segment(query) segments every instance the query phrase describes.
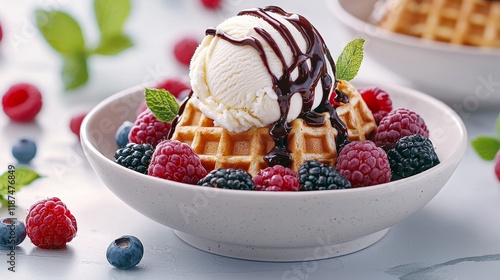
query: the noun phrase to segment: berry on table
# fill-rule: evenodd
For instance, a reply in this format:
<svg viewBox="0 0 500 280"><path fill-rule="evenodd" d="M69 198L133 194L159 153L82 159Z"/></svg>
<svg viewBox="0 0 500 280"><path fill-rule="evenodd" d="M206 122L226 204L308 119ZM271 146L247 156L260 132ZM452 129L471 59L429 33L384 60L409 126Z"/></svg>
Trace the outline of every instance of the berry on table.
<svg viewBox="0 0 500 280"><path fill-rule="evenodd" d="M15 218L2 218L0 221L0 247L9 247L16 246L22 243L26 236L26 230L25 226L23 222Z"/></svg>
<svg viewBox="0 0 500 280"><path fill-rule="evenodd" d="M217 9L221 6L222 0L200 0L203 6L208 9Z"/></svg>
<svg viewBox="0 0 500 280"><path fill-rule="evenodd" d="M109 263L117 268L122 269L126 269L131 268L137 265L141 260L143 256L144 252L144 248L141 242L137 237L129 235L124 235L111 242L107 249L106 253L106 257Z"/></svg>
<svg viewBox="0 0 500 280"><path fill-rule="evenodd" d="M115 153L115 162L125 167L143 174L147 174L148 169L154 150L154 148L149 144L144 144L128 143L123 147L118 149Z"/></svg>
<svg viewBox="0 0 500 280"><path fill-rule="evenodd" d="M217 169L213 170L202 179L198 181L198 185L206 187L210 187L226 189L245 190L255 190L255 185L250 174L244 170L231 168L226 169L222 168Z"/></svg>
<svg viewBox="0 0 500 280"><path fill-rule="evenodd" d="M36 144L33 140L29 139L22 138L13 146L12 150L12 154L16 160L20 163L28 163L36 156L37 148Z"/></svg>
<svg viewBox="0 0 500 280"><path fill-rule="evenodd" d="M255 184L255 189L261 191L298 191L300 187L296 173L292 169L279 165L274 166L265 168L261 170L255 175L253 179Z"/></svg>
<svg viewBox="0 0 500 280"><path fill-rule="evenodd" d="M155 88L160 89L164 89L168 91L178 99L183 99L183 98L188 96L189 92L191 89L190 85L184 82L179 79L171 78L167 79L166 79L155 86Z"/></svg>
<svg viewBox="0 0 500 280"><path fill-rule="evenodd" d="M76 236L77 230L77 223L75 218L71 213L63 202L58 197L53 197L38 202L31 206L26 217L26 230L27 236L31 239L32 243L40 248L47 249L55 249L64 248L67 242L69 242Z"/></svg>
<svg viewBox="0 0 500 280"><path fill-rule="evenodd" d="M138 143L146 143L156 147L157 144L166 139L169 133L172 124L166 122L162 122L158 120L150 109L147 109L139 115L135 121L129 133L129 142Z"/></svg>
<svg viewBox="0 0 500 280"><path fill-rule="evenodd" d="M499 181L500 181L500 151L498 152L497 153L495 157L495 161L494 170L496 176Z"/></svg>
<svg viewBox="0 0 500 280"><path fill-rule="evenodd" d="M387 153L392 171L392 179L393 181L408 177L422 172L436 165L440 162L431 141L427 138L419 134L407 136L400 139L396 144L396 146Z"/></svg>
<svg viewBox="0 0 500 280"><path fill-rule="evenodd" d="M429 131L422 117L418 114L408 109L402 108L398 108L387 115L381 120L377 128L374 141L377 145L387 151L392 148L400 138L414 134L420 134L428 139L429 135Z"/></svg>
<svg viewBox="0 0 500 280"><path fill-rule="evenodd" d="M76 114L70 119L70 125L69 123L70 129L78 138L80 138L80 131L81 125L84 119L88 112L80 112Z"/></svg>
<svg viewBox="0 0 500 280"><path fill-rule="evenodd" d="M388 93L384 91L377 87L373 87L369 88L361 89L359 91L363 99L372 113L374 117L377 124L379 124L382 118L386 116L390 112L392 111L392 101Z"/></svg>
<svg viewBox="0 0 500 280"><path fill-rule="evenodd" d="M2 27L0 24L0 43L2 41L3 35Z"/></svg>
<svg viewBox="0 0 500 280"><path fill-rule="evenodd" d="M37 87L27 83L19 83L10 87L8 91L4 95L2 99L2 103L3 109L6 114L11 120L21 122L28 122L34 120L37 115L42 107L42 97L40 92Z"/></svg>
<svg viewBox="0 0 500 280"><path fill-rule="evenodd" d="M153 154L151 162L148 169L148 175L178 182L181 182L191 184L195 184L202 178L206 176L207 172L203 166L199 157L195 152L188 144L175 140L166 140L161 142L157 145Z"/></svg>
<svg viewBox="0 0 500 280"><path fill-rule="evenodd" d="M346 179L333 167L327 164L322 163L317 161L306 161L300 166L298 173L298 179L301 187L301 191L327 190L342 189L351 188L351 183Z"/></svg>
<svg viewBox="0 0 500 280"><path fill-rule="evenodd" d="M353 187L360 187L386 183L390 181L391 177L391 170L386 152L381 148L376 146L375 143L369 140L363 141L353 141L346 145L340 152L337 159L336 168L340 174L347 179L351 183Z"/></svg>
<svg viewBox="0 0 500 280"><path fill-rule="evenodd" d="M184 38L179 41L174 45L174 49L173 51L174 55L178 62L186 66L189 66L192 57L195 51L199 44L197 40L192 38Z"/></svg>
<svg viewBox="0 0 500 280"><path fill-rule="evenodd" d="M115 140L117 144L118 147L121 148L125 146L125 145L129 143L128 135L133 125L133 123L129 121L124 121L117 130L115 134Z"/></svg>

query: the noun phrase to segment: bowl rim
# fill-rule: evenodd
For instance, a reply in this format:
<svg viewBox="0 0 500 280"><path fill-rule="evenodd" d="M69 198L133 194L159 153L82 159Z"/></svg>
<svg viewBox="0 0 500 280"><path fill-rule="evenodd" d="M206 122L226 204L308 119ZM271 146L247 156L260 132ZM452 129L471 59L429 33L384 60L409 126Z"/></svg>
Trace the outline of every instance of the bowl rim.
<svg viewBox="0 0 500 280"><path fill-rule="evenodd" d="M500 49L493 47L478 47L455 44L448 43L431 40L427 40L420 38L394 32L387 30L376 25L361 19L351 14L348 10L344 8L340 2L342 0L325 0L327 6L330 11L335 17L346 25L364 35L381 39L385 41L414 48L418 48L450 53L463 54L479 56L500 56ZM365 1L361 1L359 2L366 3Z"/></svg>
<svg viewBox="0 0 500 280"><path fill-rule="evenodd" d="M402 180L411 183L422 179L427 176L439 174L442 169L449 165L458 164L462 159L467 147L468 142L467 131L462 120L456 112L443 102L431 96L416 90L395 84L383 85L386 90L402 92L407 95L417 98L427 103L433 103L442 112L451 116L454 121L458 126L461 141L459 147L451 153L449 157L442 161L437 165L425 171ZM140 176L144 182L150 181L152 184L144 184L149 186L162 185L165 181L165 179L142 174L118 165L101 153L97 149L91 142L89 138L89 122L95 117L96 113L113 102L125 96L135 94L139 91L143 91L144 87L140 85L128 88L106 98L89 111L82 123L80 132L82 145L85 153L91 152L101 161L112 167L122 168L122 172L127 172L131 176ZM202 188L206 191L215 192L215 196L221 194L232 195L233 197L241 195L247 196L270 197L284 197L311 198L315 197L319 194L332 193L339 195L349 195L361 192L367 193L400 188L401 180L375 185L363 187L333 190L323 190L303 192L277 192L255 191L246 191L215 188ZM201 187L199 186L167 180L170 187L181 188L189 188L195 191ZM364 79L358 79L353 82L355 85L360 84L364 86L377 84L376 82Z"/></svg>

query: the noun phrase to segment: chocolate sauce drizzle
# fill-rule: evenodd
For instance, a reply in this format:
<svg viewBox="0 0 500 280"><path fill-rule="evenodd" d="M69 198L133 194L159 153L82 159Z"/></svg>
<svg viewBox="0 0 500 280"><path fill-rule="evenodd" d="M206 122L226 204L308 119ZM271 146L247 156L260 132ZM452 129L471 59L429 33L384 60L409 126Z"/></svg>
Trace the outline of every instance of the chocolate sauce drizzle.
<svg viewBox="0 0 500 280"><path fill-rule="evenodd" d="M337 129L337 148L339 149L348 142L346 125L339 117L336 111L336 106L331 105L328 99L330 94L337 84L337 80L333 81L327 70L327 58L334 74L336 73L335 65L330 53L321 36L308 20L299 15L288 13L276 6L269 6L265 8L258 8L241 11L238 15L251 15L263 19L279 32L293 53L293 60L290 66L286 65L284 56L277 43L267 31L258 27L254 29L265 41L270 46L281 62L283 73L282 77L276 77L271 70L262 44L257 38L251 37L240 39L234 38L220 29L210 28L206 30L206 35L217 36L235 45L252 47L258 52L273 82L273 88L277 95L280 111L280 118L271 126L269 133L275 144L274 148L264 158L270 167L279 164L290 167L292 159L287 147L288 136L292 126L287 121L291 98L296 93L300 93L303 101L302 109L299 117L305 120L309 126L320 126L324 124L324 118L321 113L326 112L330 113L330 121L332 126ZM268 12L278 14L293 25L303 36L307 43L306 51L302 52L289 29L283 24L271 16ZM316 85L321 79L323 95L321 103L313 112L312 108L314 100ZM349 102L347 95L339 90L335 90L336 94L335 101L340 104ZM292 81L291 73L297 68L299 77ZM311 67L306 63L309 59ZM173 122L172 130L176 128Z"/></svg>

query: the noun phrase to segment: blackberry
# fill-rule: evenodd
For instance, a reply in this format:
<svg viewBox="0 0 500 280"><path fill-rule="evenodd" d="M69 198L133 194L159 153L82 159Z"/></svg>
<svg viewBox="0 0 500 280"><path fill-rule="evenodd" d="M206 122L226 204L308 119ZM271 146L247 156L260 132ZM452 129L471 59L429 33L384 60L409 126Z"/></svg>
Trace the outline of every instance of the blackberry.
<svg viewBox="0 0 500 280"><path fill-rule="evenodd" d="M302 192L303 191L321 190L325 190L342 189L351 188L351 183L346 179L333 167L327 164L322 163L317 161L306 161L300 166L298 173L298 177Z"/></svg>
<svg viewBox="0 0 500 280"><path fill-rule="evenodd" d="M115 162L123 166L140 173L147 174L148 169L154 150L151 144L144 144L128 143L125 147L118 149L115 153Z"/></svg>
<svg viewBox="0 0 500 280"><path fill-rule="evenodd" d="M395 147L388 151L388 158L392 172L392 176L391 180L394 181L414 175L424 171L436 165L440 162L431 141L427 138L419 134L413 134L415 135L406 136L397 141Z"/></svg>
<svg viewBox="0 0 500 280"><path fill-rule="evenodd" d="M208 187L221 188L226 189L249 190L255 190L255 185L250 174L244 170L231 168L228 169L220 168L217 169L213 170L202 179L198 181L198 185Z"/></svg>

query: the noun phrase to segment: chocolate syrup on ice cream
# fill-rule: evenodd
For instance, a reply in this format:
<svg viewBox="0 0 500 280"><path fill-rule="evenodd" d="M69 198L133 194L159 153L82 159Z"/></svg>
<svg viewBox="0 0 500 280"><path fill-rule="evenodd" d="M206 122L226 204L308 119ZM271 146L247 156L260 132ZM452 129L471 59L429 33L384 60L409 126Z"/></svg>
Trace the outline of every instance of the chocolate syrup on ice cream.
<svg viewBox="0 0 500 280"><path fill-rule="evenodd" d="M273 82L273 88L277 95L280 109L280 118L271 126L269 133L275 144L274 148L264 158L270 167L279 164L287 167L291 165L291 155L287 148L288 137L291 127L287 121L287 117L290 107L291 97L296 93L300 93L303 101L302 109L299 117L305 120L309 126L320 126L324 124L324 118L321 113L326 112L330 114L330 121L332 126L337 129L337 149L341 147L348 141L347 134L347 128L344 122L339 118L334 106L328 100L330 94L337 84L337 80L332 80L327 68L329 63L335 76L335 64L321 36L308 20L299 15L288 13L276 6L271 6L264 8L258 8L241 11L238 15L250 15L258 17L264 20L280 33L293 53L293 60L290 66L286 65L284 56L276 42L267 31L259 27L254 29L270 46L281 62L283 73L281 77L277 77L272 72L268 63L264 49L258 38L250 37L240 39L234 38L222 30L215 28L207 28L206 35L217 36L233 44L240 46L250 46L258 52ZM292 24L302 35L307 43L307 48L305 52L301 51L297 42L287 27L268 13L276 13ZM321 103L313 112L312 108L314 100L316 85L321 80L323 94ZM335 90L336 94L335 101L340 104L349 102L347 95L339 90ZM294 69L298 70L298 77L293 81L291 75ZM172 124L171 136L175 127L176 122ZM310 61L310 68L307 62ZM184 111L180 110L179 115Z"/></svg>

